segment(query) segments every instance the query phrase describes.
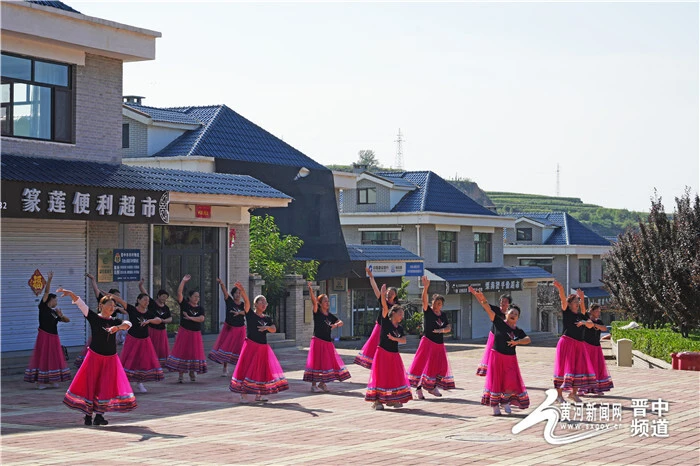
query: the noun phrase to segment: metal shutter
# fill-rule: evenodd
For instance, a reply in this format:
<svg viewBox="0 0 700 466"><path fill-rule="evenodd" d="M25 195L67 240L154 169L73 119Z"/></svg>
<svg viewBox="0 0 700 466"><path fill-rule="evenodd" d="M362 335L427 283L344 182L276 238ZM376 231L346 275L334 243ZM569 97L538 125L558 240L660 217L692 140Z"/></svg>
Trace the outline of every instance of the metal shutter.
<svg viewBox="0 0 700 466"><path fill-rule="evenodd" d="M62 220L32 220L3 218L0 227L1 305L0 309L2 346L1 352L33 349L37 333L38 323L38 303L43 295L35 296L28 285L29 278L37 267L45 278L50 270L54 272L54 277L51 287L53 292L60 286L70 289L80 296L85 298L86 290L86 222ZM58 306L72 321L68 323L59 323L58 328L62 344L68 346L77 346L85 343L85 320L77 307L71 304L70 298L59 298Z"/></svg>

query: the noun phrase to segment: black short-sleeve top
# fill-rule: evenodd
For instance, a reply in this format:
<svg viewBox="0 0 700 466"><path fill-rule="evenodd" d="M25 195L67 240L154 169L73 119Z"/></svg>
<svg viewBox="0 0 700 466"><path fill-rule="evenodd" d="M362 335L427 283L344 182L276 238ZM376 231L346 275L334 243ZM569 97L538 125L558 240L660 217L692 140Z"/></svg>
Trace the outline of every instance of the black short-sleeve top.
<svg viewBox="0 0 700 466"><path fill-rule="evenodd" d="M227 297L225 301L226 305L226 317L225 322L229 325L235 327L241 327L245 326L245 315L234 315L234 312L245 311L245 304L243 300L239 303L235 302L232 296Z"/></svg>
<svg viewBox="0 0 700 466"><path fill-rule="evenodd" d="M601 331L595 327L593 328L585 328L584 333L584 341L592 345L596 346L600 346L600 339ZM600 325L604 325L603 321L599 319L597 320L590 320L595 324Z"/></svg>
<svg viewBox="0 0 700 466"><path fill-rule="evenodd" d="M105 356L115 355L117 351L116 334L111 334L106 331L107 328L121 325L123 320L112 316L105 318L92 311L88 311L86 318L90 324L91 332L91 336L90 349L98 354Z"/></svg>
<svg viewBox="0 0 700 466"><path fill-rule="evenodd" d="M61 320L56 311L48 306L47 302L41 300L38 305L39 313L39 329L51 334L58 334L57 325Z"/></svg>
<svg viewBox="0 0 700 466"><path fill-rule="evenodd" d="M197 317L205 315L204 309L200 306L192 307L186 297L180 304L180 309L181 315L180 322L180 326L188 330L195 331L201 331L201 323L186 319L182 317L182 314L186 314L191 317Z"/></svg>
<svg viewBox="0 0 700 466"><path fill-rule="evenodd" d="M151 309L147 308L145 312L141 313L135 306L128 304L126 310L129 316L129 320L132 324L131 328L129 329L128 334L135 338L142 339L149 337L148 330L148 326L141 326L142 322L149 320L155 317L155 313Z"/></svg>
<svg viewBox="0 0 700 466"><path fill-rule="evenodd" d="M246 335L248 339L260 344L267 344L266 336L269 331L267 330L259 331L258 326L270 326L274 324L271 317L266 315L258 316L253 310L246 313Z"/></svg>
<svg viewBox="0 0 700 466"><path fill-rule="evenodd" d="M382 315L382 305L381 298L382 297L378 298L378 304L379 312L376 321L376 323L381 325ZM387 305L388 309L391 309L393 305L400 305L400 303L398 299L397 299L393 302L387 302Z"/></svg>
<svg viewBox="0 0 700 466"><path fill-rule="evenodd" d="M563 312L563 325L564 329L563 334L571 338L575 339L579 341L583 341L584 336L585 326L576 326L576 323L583 320L586 320L584 316L580 313L574 313L567 307Z"/></svg>
<svg viewBox="0 0 700 466"><path fill-rule="evenodd" d="M432 308L430 306L423 312L424 322L424 336L435 343L442 344L444 343L443 333L434 333L433 330L446 328L449 323L446 313L442 312L438 315L436 315Z"/></svg>
<svg viewBox="0 0 700 466"><path fill-rule="evenodd" d="M505 319L505 315L502 311L499 306L495 306L489 304L489 306L496 316L494 319L499 318L503 321ZM491 331L495 336L495 332L494 323L493 325L492 323Z"/></svg>
<svg viewBox="0 0 700 466"><path fill-rule="evenodd" d="M318 310L313 316L314 322L314 330L313 335L315 337L328 342L332 341L331 334L331 325L338 321L337 317L329 312L330 313L324 315L322 311Z"/></svg>
<svg viewBox="0 0 700 466"><path fill-rule="evenodd" d="M493 349L501 354L510 355L516 355L515 347L508 346L507 342L511 340L523 340L527 335L523 330L517 327L515 328L510 327L505 321L496 317L494 320L494 340Z"/></svg>
<svg viewBox="0 0 700 466"><path fill-rule="evenodd" d="M172 316L169 308L167 305L159 306L157 302L151 298L149 298L149 309L154 315L154 317L157 317L163 320L170 318ZM166 324L162 322L159 324L149 324L149 327L160 330L166 330Z"/></svg>
<svg viewBox="0 0 700 466"><path fill-rule="evenodd" d="M386 318L382 318L381 325L380 343L379 346L388 352L398 353L398 342L389 339L387 335L390 334L397 338L401 338L405 335L403 327L400 324L395 327L388 315Z"/></svg>

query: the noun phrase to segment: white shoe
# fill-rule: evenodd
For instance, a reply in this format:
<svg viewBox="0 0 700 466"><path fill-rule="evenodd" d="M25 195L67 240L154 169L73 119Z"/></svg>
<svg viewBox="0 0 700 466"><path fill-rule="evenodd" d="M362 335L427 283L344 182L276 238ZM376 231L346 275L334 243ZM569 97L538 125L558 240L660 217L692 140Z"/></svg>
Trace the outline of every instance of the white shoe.
<svg viewBox="0 0 700 466"><path fill-rule="evenodd" d="M577 396L572 393L567 398L571 400L576 403L582 403L582 400Z"/></svg>
<svg viewBox="0 0 700 466"><path fill-rule="evenodd" d="M557 403L564 403L565 401L563 397L562 396L558 396L556 400Z"/></svg>
<svg viewBox="0 0 700 466"><path fill-rule="evenodd" d="M147 391L146 387L142 384L144 383L139 383L138 382L137 387L141 393L146 393Z"/></svg>
<svg viewBox="0 0 700 466"><path fill-rule="evenodd" d="M439 397L443 396L442 395L436 386L434 389L430 390L428 390L428 394L429 393L434 396Z"/></svg>
<svg viewBox="0 0 700 466"><path fill-rule="evenodd" d="M425 400L424 394L423 393L422 388L418 388L417 390L416 388L416 396L418 400Z"/></svg>
<svg viewBox="0 0 700 466"><path fill-rule="evenodd" d="M250 401L247 395L248 394L243 393L240 395L240 399L241 403L248 403Z"/></svg>
<svg viewBox="0 0 700 466"><path fill-rule="evenodd" d="M37 389L42 390L47 389L48 387L47 385L39 384L37 384Z"/></svg>
<svg viewBox="0 0 700 466"><path fill-rule="evenodd" d="M376 401L371 405L372 409L377 410L384 410L384 407L382 403Z"/></svg>
<svg viewBox="0 0 700 466"><path fill-rule="evenodd" d="M269 400L261 395L256 395L255 400L257 402L268 402Z"/></svg>
<svg viewBox="0 0 700 466"><path fill-rule="evenodd" d="M52 388L59 388L59 384L58 383L54 383L50 386L52 386Z"/></svg>
<svg viewBox="0 0 700 466"><path fill-rule="evenodd" d="M318 392L320 391L318 387L316 385L312 385L310 389L311 392L314 393Z"/></svg>
<svg viewBox="0 0 700 466"><path fill-rule="evenodd" d="M493 406L493 415L496 416L501 416L501 412L499 406Z"/></svg>
<svg viewBox="0 0 700 466"><path fill-rule="evenodd" d="M512 411L511 408L510 404L505 404L504 406L504 410L506 414L511 414Z"/></svg>

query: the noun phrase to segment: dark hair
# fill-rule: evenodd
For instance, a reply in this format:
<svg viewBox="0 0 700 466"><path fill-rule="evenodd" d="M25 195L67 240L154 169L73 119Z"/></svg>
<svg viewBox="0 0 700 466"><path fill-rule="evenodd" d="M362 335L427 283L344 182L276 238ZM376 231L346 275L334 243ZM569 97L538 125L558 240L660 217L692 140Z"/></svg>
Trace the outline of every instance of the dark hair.
<svg viewBox="0 0 700 466"><path fill-rule="evenodd" d="M241 291L235 286L233 287L232 287L230 291L230 295L233 296L236 292L237 291Z"/></svg>
<svg viewBox="0 0 700 466"><path fill-rule="evenodd" d="M395 304L389 309L389 311L387 317L390 319L394 312L403 311L404 309L401 305Z"/></svg>
<svg viewBox="0 0 700 466"><path fill-rule="evenodd" d="M518 316L519 318L521 314L521 310L519 306L515 304L510 304L508 310L515 310L518 312Z"/></svg>
<svg viewBox="0 0 700 466"><path fill-rule="evenodd" d="M393 291L395 293L397 300L398 298L398 289L395 287L388 287L387 290L387 294L389 291Z"/></svg>
<svg viewBox="0 0 700 466"><path fill-rule="evenodd" d="M136 303L138 306L138 302L145 296L148 296L148 294L146 293L140 293L137 297Z"/></svg>
<svg viewBox="0 0 700 466"><path fill-rule="evenodd" d="M445 297L439 294L433 294L432 297L432 302L439 301L441 301L443 305L445 301Z"/></svg>
<svg viewBox="0 0 700 466"><path fill-rule="evenodd" d="M110 300L114 302L114 300L112 296L110 295L105 295L99 300L99 304L102 305L104 305L107 301L111 301Z"/></svg>
<svg viewBox="0 0 700 466"><path fill-rule="evenodd" d="M49 301L54 298L57 298L57 295L53 293L49 293L47 297L47 301Z"/></svg>
<svg viewBox="0 0 700 466"><path fill-rule="evenodd" d="M328 295L324 294L320 294L317 299L317 302L320 304L324 297L329 299Z"/></svg>
<svg viewBox="0 0 700 466"><path fill-rule="evenodd" d="M502 294L499 299L499 301L503 299L507 299L510 306L511 303L512 305L512 297L508 294Z"/></svg>
<svg viewBox="0 0 700 466"><path fill-rule="evenodd" d="M193 294L199 292L198 290L191 290L189 291L188 292L188 297L192 297Z"/></svg>
<svg viewBox="0 0 700 466"><path fill-rule="evenodd" d="M156 296L159 297L165 294L167 296L169 296L169 293L165 290L164 289L160 289L157 293Z"/></svg>
<svg viewBox="0 0 700 466"><path fill-rule="evenodd" d="M600 310L601 308L602 307L598 304L591 304L588 311L589 313L595 310Z"/></svg>
<svg viewBox="0 0 700 466"><path fill-rule="evenodd" d="M111 294L120 294L120 293L119 289L114 288L110 288L112 289L109 289L108 293Z"/></svg>
<svg viewBox="0 0 700 466"><path fill-rule="evenodd" d="M579 299L578 295L574 293L571 293L567 298L567 303L571 303L574 299Z"/></svg>

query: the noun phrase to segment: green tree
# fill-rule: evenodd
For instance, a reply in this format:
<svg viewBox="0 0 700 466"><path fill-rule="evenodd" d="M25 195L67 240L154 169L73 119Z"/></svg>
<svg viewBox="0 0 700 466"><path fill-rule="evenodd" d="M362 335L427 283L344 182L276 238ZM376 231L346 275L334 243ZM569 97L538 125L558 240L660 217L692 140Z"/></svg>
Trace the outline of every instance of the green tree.
<svg viewBox="0 0 700 466"><path fill-rule="evenodd" d="M676 199L676 208L672 219L666 214L660 198L654 197L648 219L639 222L638 229L630 229L621 235L606 259L606 276L603 281L618 305L651 328L666 323L670 324L686 338L690 330L700 328L700 236L700 197L696 196L691 201L690 192L686 189L685 196Z"/></svg>
<svg viewBox="0 0 700 466"><path fill-rule="evenodd" d="M264 217L256 216L251 216L250 229L250 272L259 274L265 281L263 292L270 303L275 303L285 294L284 276L290 274L300 274L307 280L314 280L317 272L318 261L303 262L294 258L304 241L297 237L290 235L281 236L272 216L266 215Z"/></svg>
<svg viewBox="0 0 700 466"><path fill-rule="evenodd" d="M373 170L379 168L379 162L373 150L360 150L358 153L358 164L367 166L367 170Z"/></svg>

